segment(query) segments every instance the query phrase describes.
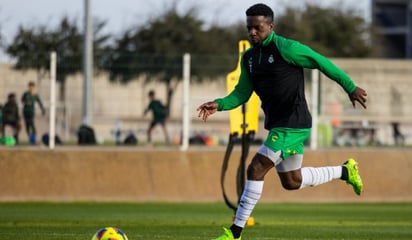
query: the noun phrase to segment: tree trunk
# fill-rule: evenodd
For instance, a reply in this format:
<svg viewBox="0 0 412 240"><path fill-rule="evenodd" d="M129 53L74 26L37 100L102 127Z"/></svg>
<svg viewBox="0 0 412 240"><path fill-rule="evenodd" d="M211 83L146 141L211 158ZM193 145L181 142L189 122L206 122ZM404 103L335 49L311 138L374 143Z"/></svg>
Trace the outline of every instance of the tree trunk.
<svg viewBox="0 0 412 240"><path fill-rule="evenodd" d="M170 80L166 81L167 89L166 104L168 111L168 117L170 116L171 104L174 93L179 83L179 81L172 82L174 81L172 79L168 79Z"/></svg>
<svg viewBox="0 0 412 240"><path fill-rule="evenodd" d="M65 90L65 84L66 80L65 79L61 79L59 89L59 97L60 95L59 101L63 103L65 103L65 95L66 97Z"/></svg>
<svg viewBox="0 0 412 240"><path fill-rule="evenodd" d="M171 81L168 81L167 86L167 90L166 103L167 111L168 109L167 114L168 116L166 117L170 117L171 104L172 98L174 91L174 90L171 84Z"/></svg>

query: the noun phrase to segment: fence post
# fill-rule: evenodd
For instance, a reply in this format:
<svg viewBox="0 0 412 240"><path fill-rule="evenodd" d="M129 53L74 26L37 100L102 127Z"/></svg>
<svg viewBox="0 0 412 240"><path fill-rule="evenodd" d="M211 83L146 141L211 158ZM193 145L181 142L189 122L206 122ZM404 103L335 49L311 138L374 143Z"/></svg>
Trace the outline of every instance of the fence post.
<svg viewBox="0 0 412 240"><path fill-rule="evenodd" d="M93 25L91 11L91 0L85 0L84 26L84 36L83 65L83 72L84 76L83 85L83 124L91 124L92 122L93 111L92 108L92 104L93 97L92 99L93 71Z"/></svg>
<svg viewBox="0 0 412 240"><path fill-rule="evenodd" d="M318 119L319 111L318 113L319 99L319 72L316 68L311 71L311 105L312 125L312 129L310 139L310 149L315 150L317 149L318 133Z"/></svg>
<svg viewBox="0 0 412 240"><path fill-rule="evenodd" d="M189 139L190 117L189 109L190 87L190 74L191 62L191 58L189 53L185 53L183 56L183 96L182 117L182 130L181 145L182 143L180 150L183 151L187 151L189 146Z"/></svg>
<svg viewBox="0 0 412 240"><path fill-rule="evenodd" d="M56 114L56 52L52 51L50 55L50 102L49 123L49 149L54 149L55 145L55 136Z"/></svg>

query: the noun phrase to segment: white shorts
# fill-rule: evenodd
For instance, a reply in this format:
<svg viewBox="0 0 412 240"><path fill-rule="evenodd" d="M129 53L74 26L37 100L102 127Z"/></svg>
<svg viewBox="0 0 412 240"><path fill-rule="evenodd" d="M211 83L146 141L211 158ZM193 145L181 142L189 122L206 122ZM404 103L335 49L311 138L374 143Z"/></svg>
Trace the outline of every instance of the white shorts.
<svg viewBox="0 0 412 240"><path fill-rule="evenodd" d="M290 155L287 159L283 160L281 156L282 151L279 151L275 152L263 144L258 150L257 153L262 155L270 159L274 164L278 172L286 172L296 170L301 168L303 159L303 154L298 154Z"/></svg>

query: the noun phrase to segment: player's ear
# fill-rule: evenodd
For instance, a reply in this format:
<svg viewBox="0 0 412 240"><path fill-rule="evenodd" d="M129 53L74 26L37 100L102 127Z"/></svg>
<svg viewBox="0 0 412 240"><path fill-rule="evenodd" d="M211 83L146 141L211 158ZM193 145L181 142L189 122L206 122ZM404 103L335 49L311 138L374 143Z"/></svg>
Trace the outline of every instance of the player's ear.
<svg viewBox="0 0 412 240"><path fill-rule="evenodd" d="M270 24L270 29L273 30L274 28L274 23L270 23L269 26Z"/></svg>

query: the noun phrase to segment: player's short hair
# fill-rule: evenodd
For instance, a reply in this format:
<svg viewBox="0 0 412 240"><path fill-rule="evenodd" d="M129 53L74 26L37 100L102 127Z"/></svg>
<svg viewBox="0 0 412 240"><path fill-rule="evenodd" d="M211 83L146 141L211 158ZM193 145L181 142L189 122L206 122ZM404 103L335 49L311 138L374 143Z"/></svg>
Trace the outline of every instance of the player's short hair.
<svg viewBox="0 0 412 240"><path fill-rule="evenodd" d="M28 84L29 87L34 87L35 85L36 84L32 81L31 80Z"/></svg>
<svg viewBox="0 0 412 240"><path fill-rule="evenodd" d="M8 95L8 99L9 101L16 97L16 94L14 93L9 93Z"/></svg>
<svg viewBox="0 0 412 240"><path fill-rule="evenodd" d="M148 94L149 97L154 97L155 95L155 94L154 90L150 90Z"/></svg>
<svg viewBox="0 0 412 240"><path fill-rule="evenodd" d="M262 3L258 3L258 4L253 5L246 10L246 16L264 16L269 22L273 22L274 16L273 10L268 6Z"/></svg>

